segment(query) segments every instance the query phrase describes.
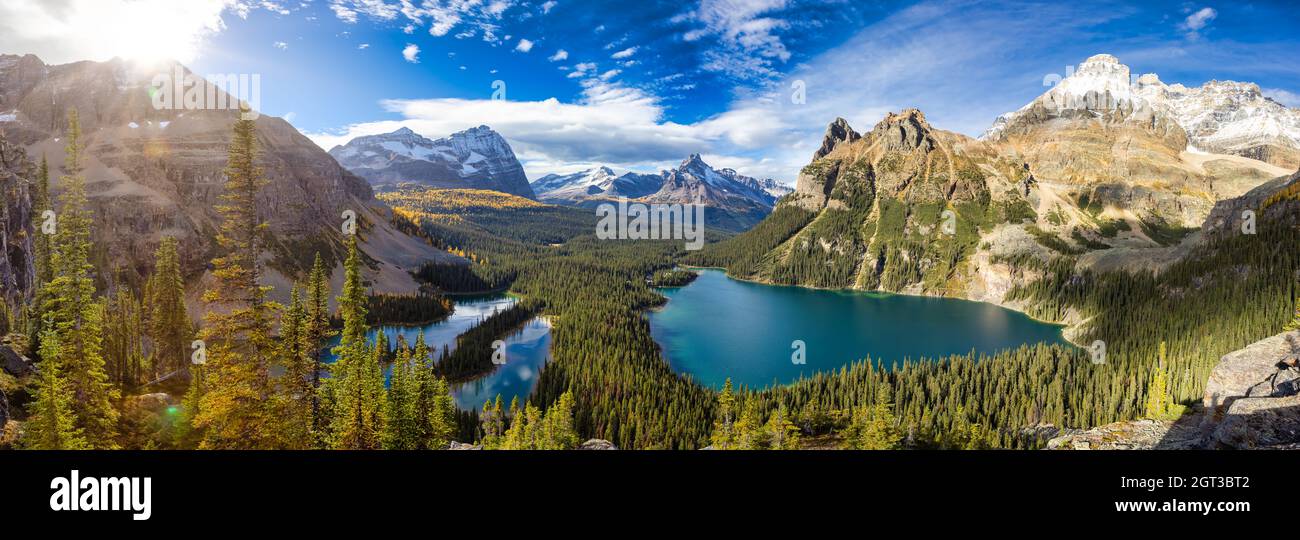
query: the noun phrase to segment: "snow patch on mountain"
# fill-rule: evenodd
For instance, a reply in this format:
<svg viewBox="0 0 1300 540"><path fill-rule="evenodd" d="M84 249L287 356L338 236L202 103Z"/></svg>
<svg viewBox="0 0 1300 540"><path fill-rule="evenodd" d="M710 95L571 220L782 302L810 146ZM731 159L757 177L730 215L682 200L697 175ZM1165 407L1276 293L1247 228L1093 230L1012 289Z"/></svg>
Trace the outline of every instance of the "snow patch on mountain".
<svg viewBox="0 0 1300 540"><path fill-rule="evenodd" d="M1096 117L1116 121L1139 121L1157 124L1168 119L1187 134L1187 147L1198 151L1243 155L1261 159L1259 147L1271 145L1300 151L1300 109L1290 108L1264 95L1257 84L1228 81L1210 81L1199 87L1187 87L1181 84L1165 85L1156 74L1132 75L1129 68L1112 55L1100 53L1085 60L1076 70L1038 98L1020 109L1000 116L980 139L995 140L1007 136L1007 129L1019 122L1030 121L1040 109L1051 116Z"/></svg>
<svg viewBox="0 0 1300 540"><path fill-rule="evenodd" d="M490 189L528 197L534 196L520 163L503 137L487 126L479 126L433 141L405 127L389 133L358 137L329 151L344 167L377 185L413 182L439 187Z"/></svg>

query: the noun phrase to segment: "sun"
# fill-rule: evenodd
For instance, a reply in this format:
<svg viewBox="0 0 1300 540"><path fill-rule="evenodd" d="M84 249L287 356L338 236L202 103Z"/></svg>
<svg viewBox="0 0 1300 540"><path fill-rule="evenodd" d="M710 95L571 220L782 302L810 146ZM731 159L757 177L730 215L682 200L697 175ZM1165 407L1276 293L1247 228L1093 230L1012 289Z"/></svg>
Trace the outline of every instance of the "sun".
<svg viewBox="0 0 1300 540"><path fill-rule="evenodd" d="M79 31L68 34L94 44L103 56L120 58L141 62L150 62L172 59L186 63L197 58L206 37L225 28L220 15L226 2L215 0L139 0L118 2L91 0L81 0L77 11L79 20L71 24Z"/></svg>

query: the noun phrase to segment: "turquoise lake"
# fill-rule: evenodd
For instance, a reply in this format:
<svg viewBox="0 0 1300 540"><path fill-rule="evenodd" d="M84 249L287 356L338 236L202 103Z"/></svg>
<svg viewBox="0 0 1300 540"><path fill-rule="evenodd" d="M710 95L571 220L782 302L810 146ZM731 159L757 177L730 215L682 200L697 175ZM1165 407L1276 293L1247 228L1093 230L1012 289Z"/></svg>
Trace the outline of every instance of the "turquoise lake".
<svg viewBox="0 0 1300 540"><path fill-rule="evenodd" d="M854 291L834 291L758 284L731 279L722 270L702 269L698 279L684 287L660 289L669 303L649 314L652 334L672 368L716 389L730 376L734 384L755 387L786 384L813 373L833 370L868 357L893 365L907 359L933 358L970 352L991 353L1025 344L1044 343L1067 344L1060 326L1037 321L1021 313L986 303L962 300ZM795 341L803 341L804 364L796 364L792 359Z"/></svg>
<svg viewBox="0 0 1300 540"><path fill-rule="evenodd" d="M517 396L522 403L533 389L540 369L549 359L551 342L550 323L543 316L532 320L505 338L505 363L489 374L477 379L456 385L452 389L453 397L458 407L465 410L482 408L482 404L500 394L505 405ZM420 326L378 326L367 331L367 340L373 342L380 329L386 334L391 348L395 348L398 336L403 336L409 345L413 345L420 334L424 335L427 344L436 356L441 355L444 345L450 350L455 350L457 337L497 311L508 309L517 299L504 294L454 297L455 308L453 313L442 321ZM327 350L339 344L339 336L334 336L327 344ZM336 359L332 353L327 353L325 363L333 363ZM385 383L392 372L390 366L385 368Z"/></svg>

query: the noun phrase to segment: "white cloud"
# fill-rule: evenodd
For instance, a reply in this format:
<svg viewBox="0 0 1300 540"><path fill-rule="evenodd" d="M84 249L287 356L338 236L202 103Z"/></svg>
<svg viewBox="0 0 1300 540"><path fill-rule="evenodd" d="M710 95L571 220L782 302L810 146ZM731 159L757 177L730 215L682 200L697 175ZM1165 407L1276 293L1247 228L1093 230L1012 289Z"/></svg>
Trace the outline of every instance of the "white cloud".
<svg viewBox="0 0 1300 540"><path fill-rule="evenodd" d="M559 50L547 59L552 62L556 62L566 60L569 56L568 52L563 49L559 49Z"/></svg>
<svg viewBox="0 0 1300 540"><path fill-rule="evenodd" d="M1176 37L1115 43L1099 42L1093 32L1100 25L1134 15L1134 8L1080 12L1076 6L1043 4L986 6L973 2L915 4L862 28L835 47L794 66L785 66L766 83L736 96L723 112L685 124L669 119L669 100L695 83L679 72L659 77L640 90L619 82L617 70L588 61L558 68L581 85L580 97L570 102L443 99L383 101L382 106L401 120L358 123L333 132L308 134L325 149L359 135L389 132L403 124L432 137L487 123L508 139L530 176L596 164L636 170L674 165L691 153L701 153L712 166L733 168L746 175L792 182L820 142L827 123L844 116L858 132L868 131L887 113L909 107L921 107L933 126L974 136L985 130L997 115L1020 107L1042 93L1042 76L1101 51L1115 54L1137 71L1210 72L1247 77L1252 72L1292 77L1300 73L1293 63L1255 60L1262 46L1265 58L1283 58L1286 48L1255 44L1228 54L1229 44L1193 43ZM745 66L770 70L782 62L777 49L741 35L767 28L773 38L779 22L764 12L744 20L766 22L739 25L734 48L710 46L709 50L744 52L745 39L756 48L751 53L704 58L720 70ZM807 88L807 103L790 103L791 81L802 80ZM701 32L699 40L727 37L724 24L717 33ZM1273 99L1294 101L1294 93L1268 90ZM1023 35L1040 35L1042 27L1054 30L1037 41L1024 41Z"/></svg>
<svg viewBox="0 0 1300 540"><path fill-rule="evenodd" d="M1216 10L1210 7L1204 7L1187 16L1179 26L1188 39L1195 40L1199 38L1202 30L1206 28L1210 21L1214 20L1218 14Z"/></svg>
<svg viewBox="0 0 1300 540"><path fill-rule="evenodd" d="M0 52L37 54L46 63L58 64L82 60L102 61L115 57L139 60L173 59L189 63L199 56L199 49L207 38L226 29L221 15L228 10L237 16L260 7L234 4L230 0L67 0L56 2L45 0L4 0L0 5Z"/></svg>
<svg viewBox="0 0 1300 540"><path fill-rule="evenodd" d="M619 51L611 55L611 58L616 59L623 59L628 58L635 54L639 47L634 46Z"/></svg>
<svg viewBox="0 0 1300 540"><path fill-rule="evenodd" d="M331 0L330 8L341 21L351 24L356 23L359 15L364 15L377 20L387 21L395 19L402 10L401 4L395 3L389 3L382 0Z"/></svg>
<svg viewBox="0 0 1300 540"><path fill-rule="evenodd" d="M420 52L420 48L414 44L407 44L403 50L402 53L403 58L408 62L413 63L419 63L418 56Z"/></svg>
<svg viewBox="0 0 1300 540"><path fill-rule="evenodd" d="M567 78L580 78L586 76L591 73L594 72L597 67L595 63L579 63L571 67L572 71L567 76Z"/></svg>
<svg viewBox="0 0 1300 540"><path fill-rule="evenodd" d="M530 51L534 47L534 42L524 38L520 38L514 50L526 53Z"/></svg>
<svg viewBox="0 0 1300 540"><path fill-rule="evenodd" d="M701 25L684 33L682 37L685 41L698 41L707 37L718 39L719 46L705 52L703 66L706 70L721 72L740 80L771 78L779 74L775 66L790 59L791 54L777 33L791 26L788 22L774 15L787 7L787 0L703 0L696 10L673 18L677 21L691 21Z"/></svg>
<svg viewBox="0 0 1300 540"><path fill-rule="evenodd" d="M549 0L542 4L541 8L544 14L548 14L557 4L557 2L553 0Z"/></svg>
<svg viewBox="0 0 1300 540"><path fill-rule="evenodd" d="M285 42L281 41L277 41L273 43L274 47L281 50L287 50L288 46Z"/></svg>
<svg viewBox="0 0 1300 540"><path fill-rule="evenodd" d="M354 24L358 21L358 16L357 12L340 4L331 4L330 8L338 19L348 24Z"/></svg>
<svg viewBox="0 0 1300 540"><path fill-rule="evenodd" d="M1262 93L1266 96L1288 107L1295 108L1300 108L1300 94L1283 89L1273 88L1262 89Z"/></svg>
<svg viewBox="0 0 1300 540"><path fill-rule="evenodd" d="M371 46L367 43L362 43L358 45L358 49L360 50L364 50L370 47L368 46Z"/></svg>

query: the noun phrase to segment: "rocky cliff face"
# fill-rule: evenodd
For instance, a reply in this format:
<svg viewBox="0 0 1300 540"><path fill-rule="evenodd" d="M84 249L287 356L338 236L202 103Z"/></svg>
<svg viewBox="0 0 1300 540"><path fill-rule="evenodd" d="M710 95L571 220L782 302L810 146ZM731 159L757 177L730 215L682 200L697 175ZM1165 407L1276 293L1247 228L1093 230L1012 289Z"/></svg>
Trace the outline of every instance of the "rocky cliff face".
<svg viewBox="0 0 1300 540"><path fill-rule="evenodd" d="M831 123L813 161L799 173L794 193L781 202L816 213L816 217L761 259L765 261L750 278L766 281L834 288L847 287L988 298L998 301L1014 278L1009 268L999 268L988 254L981 254L981 238L1006 238L997 248L1009 246L1034 252L1042 249L1021 229L1002 231L997 225L1008 222L1022 228L1021 219L1034 219L1038 189L1021 164L999 156L991 145L932 127L920 110L911 109L888 115L862 136L840 118Z"/></svg>
<svg viewBox="0 0 1300 540"><path fill-rule="evenodd" d="M1022 109L1001 116L982 138L997 145L1000 151L1028 164L1036 178L1067 201L1082 201L1112 219L1123 220L1142 231L1142 238L1165 244L1173 240L1152 230L1197 228L1217 201L1237 196L1267 180L1294 170L1287 160L1268 157L1284 155L1282 147L1300 148L1300 137L1293 141L1285 135L1295 112L1263 98L1244 85L1211 83L1197 89L1165 85L1153 73L1134 78L1128 68L1111 55L1098 55L1085 60L1076 71ZM1087 225L1088 216L1078 215L1066 206L1062 211L1071 226ZM1272 163L1239 157L1268 158Z"/></svg>
<svg viewBox="0 0 1300 540"><path fill-rule="evenodd" d="M1199 87L1189 88L1179 84L1165 86L1152 74L1145 85L1158 93L1167 101L1174 117L1187 133L1190 146L1205 152L1238 155L1293 169L1300 166L1300 109L1289 108L1264 96L1257 84L1228 81L1211 81Z"/></svg>
<svg viewBox="0 0 1300 540"><path fill-rule="evenodd" d="M34 235L32 210L31 187L35 171L22 148L9 144L0 131L0 300L12 305L29 298L33 290L35 277L32 240Z"/></svg>
<svg viewBox="0 0 1300 540"><path fill-rule="evenodd" d="M742 175L730 168L713 169L697 153L690 156L677 167L654 175L629 172L617 177L607 166L567 175L547 175L531 184L541 200L557 204L591 206L624 198L646 203L702 204L706 206L705 220L708 227L740 232L751 227L770 212L777 199L789 193L789 188L771 179L761 180Z"/></svg>
<svg viewBox="0 0 1300 540"><path fill-rule="evenodd" d="M142 65L121 61L81 62L38 69L24 56L25 68L0 70L0 88L29 88L18 101L11 121L0 123L0 131L26 147L29 155L45 155L51 165L51 188L58 193L66 110L77 108L85 142L85 178L94 221L95 261L103 279L139 281L150 271L154 252L162 236L177 236L185 272L193 277L203 273L216 248L215 236L220 220L216 207L223 188L227 145L238 110L185 107L179 99L172 108L155 108L151 95L152 81L157 74L189 73L176 64ZM269 225L266 236L268 280L277 287L302 274L319 250L329 263L340 262L344 244L341 229L343 210L355 210L363 232L362 248L371 260L368 276L378 290L415 290L415 282L401 269L447 255L394 230L389 224L389 209L374 199L369 184L346 170L283 119L262 115L256 119L260 163L268 182L258 197L259 211ZM228 98L223 89L213 87L213 95Z"/></svg>
<svg viewBox="0 0 1300 540"><path fill-rule="evenodd" d="M488 189L530 198L536 198L522 167L504 138L487 126L480 126L436 140L430 140L405 127L387 134L359 137L329 151L344 167L375 185L381 185L413 182L434 187Z"/></svg>

